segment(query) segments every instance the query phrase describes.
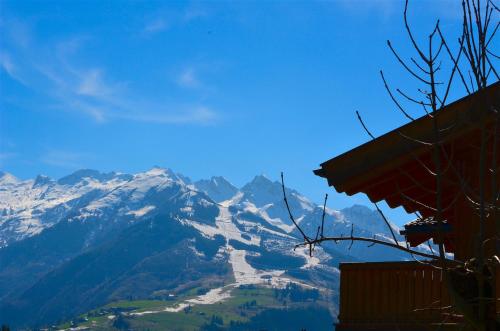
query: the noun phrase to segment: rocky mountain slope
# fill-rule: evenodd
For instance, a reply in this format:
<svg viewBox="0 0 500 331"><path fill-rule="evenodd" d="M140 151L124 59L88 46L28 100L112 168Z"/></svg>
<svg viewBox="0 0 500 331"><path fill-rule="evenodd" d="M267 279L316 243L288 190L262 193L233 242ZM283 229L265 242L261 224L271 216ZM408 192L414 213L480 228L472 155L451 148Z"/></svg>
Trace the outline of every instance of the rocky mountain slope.
<svg viewBox="0 0 500 331"><path fill-rule="evenodd" d="M134 174L103 173L93 170L81 170L58 180L39 175L35 180L22 181L7 173L0 173L0 321L19 327L32 327L54 323L117 300L160 298L200 286L213 289L218 296L230 295L228 290L243 285L263 284L280 288L291 282L320 289L327 295L335 311L339 261L405 259L406 255L378 246L354 245L350 250L346 244L320 246L312 258L305 249L292 249L301 240L289 219L283 203L280 184L260 175L238 189L221 176L192 183L187 177L166 169L154 168L146 172ZM377 213L364 206L354 206L340 211L328 209L326 223L327 233L349 233L354 222L356 232L368 236L389 237ZM287 190L292 211L300 223L312 232L320 220L322 209L293 189Z"/></svg>

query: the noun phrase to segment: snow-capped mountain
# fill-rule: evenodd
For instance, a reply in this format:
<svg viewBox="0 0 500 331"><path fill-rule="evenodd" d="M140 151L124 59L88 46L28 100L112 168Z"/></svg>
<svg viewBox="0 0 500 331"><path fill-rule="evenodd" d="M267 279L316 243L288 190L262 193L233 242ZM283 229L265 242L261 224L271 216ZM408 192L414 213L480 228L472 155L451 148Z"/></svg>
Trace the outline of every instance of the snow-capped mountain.
<svg viewBox="0 0 500 331"><path fill-rule="evenodd" d="M95 170L83 169L57 180L41 175L32 180L20 180L8 173L0 172L0 247L5 246L12 242L36 235L65 218L72 220L84 220L92 218L112 218L123 217L130 221L144 216L165 207L165 202L155 198L154 191L159 192L176 185L181 186L185 194L205 193L212 202L221 203L225 201L228 207L237 207L241 210L258 215L271 225L279 228L286 232L294 230L283 202L281 184L262 175L257 176L250 182L239 189L221 176L199 181L192 184L189 178L167 169L156 167L148 171L132 175L112 172L108 173L101 173ZM327 210L328 215L338 222L354 223L359 227L373 233L386 233L385 224L379 221L375 212L363 206L354 206L343 211ZM296 219L300 222L308 216L316 216L319 207L293 189L287 189L289 203Z"/></svg>
<svg viewBox="0 0 500 331"><path fill-rule="evenodd" d="M229 199L235 196L239 189L236 187L223 177L221 176L215 176L208 180L199 180L194 184L197 189L204 192L210 196L213 200L217 202L221 202Z"/></svg>
<svg viewBox="0 0 500 331"><path fill-rule="evenodd" d="M133 175L116 173L101 173L97 171L85 169L77 171L56 181L48 177L40 175L33 180L22 181L7 173L0 173L0 247L19 240L38 234L43 230L52 226L65 218L83 220L95 217L112 217L129 215L131 218L143 216L156 207L148 204L147 195L152 190L161 190L178 183L185 184L183 180L168 169L154 168L146 172Z"/></svg>
<svg viewBox="0 0 500 331"><path fill-rule="evenodd" d="M278 286L291 282L322 288L328 291L336 287L338 280L338 260L401 259L402 255L377 246L371 248L329 244L319 247L311 258L306 249L292 249L301 239L288 217L283 201L281 184L259 175L241 188L237 188L221 176L192 183L190 179L171 170L156 167L148 171L135 174L103 173L93 170L81 170L57 180L41 175L32 180L20 180L7 173L0 173L0 277L0 320L10 317L11 324L26 325L51 322L64 317L69 317L110 301L128 297L149 298L165 291L181 291L190 284L219 283L234 285L263 283ZM349 233L352 222L356 223L356 230L367 236L378 235L388 237L387 230L374 224L381 223L379 214L363 206L356 206L339 211L327 209L326 231ZM286 189L292 213L305 229L314 233L323 209L293 189Z"/></svg>

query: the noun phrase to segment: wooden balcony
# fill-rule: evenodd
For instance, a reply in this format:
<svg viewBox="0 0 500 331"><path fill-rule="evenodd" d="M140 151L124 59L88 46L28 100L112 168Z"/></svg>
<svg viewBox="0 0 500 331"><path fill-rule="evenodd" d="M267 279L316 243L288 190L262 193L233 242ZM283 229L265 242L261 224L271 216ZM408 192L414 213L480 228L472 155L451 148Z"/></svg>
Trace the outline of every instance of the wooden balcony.
<svg viewBox="0 0 500 331"><path fill-rule="evenodd" d="M382 330L386 331L395 330L454 330L461 321L452 316L452 311L440 309L440 308L450 306L450 300L440 270L415 262L380 262L376 263L344 263L340 265L341 273L339 323L336 330Z"/></svg>

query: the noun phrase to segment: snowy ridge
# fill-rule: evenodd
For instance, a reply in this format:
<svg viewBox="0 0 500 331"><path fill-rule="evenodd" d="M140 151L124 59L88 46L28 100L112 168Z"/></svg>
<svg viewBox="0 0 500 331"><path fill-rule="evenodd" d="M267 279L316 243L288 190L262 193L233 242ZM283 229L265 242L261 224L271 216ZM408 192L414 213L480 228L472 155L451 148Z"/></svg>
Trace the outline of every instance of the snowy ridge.
<svg viewBox="0 0 500 331"><path fill-rule="evenodd" d="M155 167L147 171L135 174L107 173L84 169L57 180L44 176L39 176L33 180L21 180L7 173L0 172L0 248L12 242L36 235L63 220L85 222L96 220L111 222L136 222L155 215L171 204L180 203L178 220L183 224L194 228L207 238L224 237L229 251L229 241L233 240L245 245L260 247L265 240L280 240L289 244L300 242L282 199L281 184L262 175L256 177L239 190L222 176L192 183L189 178L164 168ZM327 208L327 225L332 224L336 232L348 231L352 222L358 227L378 236L390 239L382 223L373 221L375 214L366 207L355 206L349 209L338 211ZM287 189L290 207L298 222L305 227L313 227L320 218L322 208L292 189ZM291 251L287 246L287 254L303 258L305 269L321 267L321 258L311 257L302 250ZM213 222L202 221L195 216L198 209L217 205L218 215Z"/></svg>
<svg viewBox="0 0 500 331"><path fill-rule="evenodd" d="M4 262L0 269L0 319L4 318L1 309L16 301L15 311L19 323L25 323L27 310L33 317L50 311L55 316L60 316L63 305L77 315L81 313L80 298L97 306L104 304L98 300L120 300L130 296L152 299L183 293L187 288L206 288L209 292L188 298L163 311L177 312L191 305L213 304L228 299L233 289L249 285L283 287L290 283L316 288L332 297L339 280L338 261L400 260L406 257L377 245L367 250L366 245L325 243L316 247L311 257L308 247L294 247L304 241L290 219L283 200L281 183L259 175L239 189L222 177L192 182L189 178L167 169L156 167L147 171L134 174L108 173L85 169L56 180L43 175L29 180L20 180L12 175L0 172L0 261ZM353 223L357 234L369 237L375 236L390 241L391 237L378 213L362 205L340 210L326 208L325 235L349 234ZM306 233L315 234L324 209L291 188L286 191L291 211ZM83 290L68 297L66 290L75 286ZM153 314L161 311L132 311L130 314ZM108 286L115 287L110 294L103 290ZM21 240L21 245L10 245ZM23 258L27 263L18 263Z"/></svg>
<svg viewBox="0 0 500 331"><path fill-rule="evenodd" d="M80 170L57 181L51 179L45 176L39 176L34 180L28 180L22 181L9 174L3 173L0 179L0 247L5 246L10 242L15 241L38 234L45 229L52 226L72 213L75 220L82 220L92 217L101 217L105 214L104 210L113 209L127 202L119 213L133 215L137 217L143 216L154 209L154 205L147 208L143 203L149 191L153 189L158 191L166 189L175 185L185 185L183 180L168 169L154 168L149 171L132 175L126 175L118 173L103 174L93 170Z"/></svg>

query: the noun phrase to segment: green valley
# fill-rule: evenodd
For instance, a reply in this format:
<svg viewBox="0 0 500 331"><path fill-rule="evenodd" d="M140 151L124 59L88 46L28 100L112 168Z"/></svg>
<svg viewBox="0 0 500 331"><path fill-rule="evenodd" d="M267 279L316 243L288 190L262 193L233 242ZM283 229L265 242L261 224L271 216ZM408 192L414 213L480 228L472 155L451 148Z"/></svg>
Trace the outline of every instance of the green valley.
<svg viewBox="0 0 500 331"><path fill-rule="evenodd" d="M289 283L285 288L279 289L266 286L244 285L234 288L223 288L218 294L220 300L215 299L213 303L194 303L197 298L201 298L213 292L203 288L195 288L170 300L140 300L120 301L111 303L82 315L71 321L61 325L54 329L61 330L172 330L178 331L251 330L255 328L265 330L274 330L273 326L278 320L282 329L284 323L289 323L294 329L301 330L317 322L319 328L313 330L327 329L333 322L332 314L327 309L328 305L324 295L315 289L304 288L293 283ZM293 316L300 316L299 320Z"/></svg>

